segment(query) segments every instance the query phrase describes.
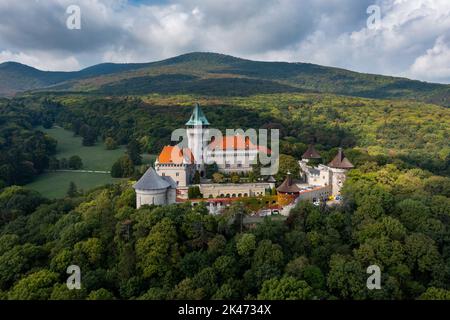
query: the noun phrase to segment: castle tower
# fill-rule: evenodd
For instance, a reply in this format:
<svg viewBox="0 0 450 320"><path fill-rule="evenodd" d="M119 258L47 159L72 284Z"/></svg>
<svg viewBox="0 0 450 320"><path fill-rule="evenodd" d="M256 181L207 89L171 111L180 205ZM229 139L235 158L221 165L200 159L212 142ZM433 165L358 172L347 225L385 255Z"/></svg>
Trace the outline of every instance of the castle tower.
<svg viewBox="0 0 450 320"><path fill-rule="evenodd" d="M303 181L307 183L313 184L313 183L310 178L312 166L314 166L314 162L319 162L322 158L320 154L318 153L313 144L310 144L304 154L303 154L299 163L301 169L301 173L300 174Z"/></svg>
<svg viewBox="0 0 450 320"><path fill-rule="evenodd" d="M158 175L154 168L150 167L145 173L133 186L136 192L136 205L137 209L144 205L159 205L161 206L176 203L176 191L177 185L171 177L165 176L162 177Z"/></svg>
<svg viewBox="0 0 450 320"><path fill-rule="evenodd" d="M335 196L340 195L341 189L345 181L348 170L354 168L354 165L346 158L342 148L339 148L338 153L332 161L328 165L332 174L331 177L331 187L332 195Z"/></svg>
<svg viewBox="0 0 450 320"><path fill-rule="evenodd" d="M205 137L207 137L208 133L209 122L203 112L198 103L196 103L192 114L188 122L186 123L187 129L188 147L191 151L194 158L195 165L195 169L200 172L201 176L204 176L205 170L205 162L203 154L206 147L207 141L205 141Z"/></svg>
<svg viewBox="0 0 450 320"><path fill-rule="evenodd" d="M322 158L321 156L316 150L313 144L310 144L305 152L301 157L303 161L307 162L310 160L319 160Z"/></svg>
<svg viewBox="0 0 450 320"><path fill-rule="evenodd" d="M295 201L295 199L299 196L300 192L300 190L294 182L293 182L291 173L289 171L286 178L282 184L277 188L278 202L283 207L288 205Z"/></svg>

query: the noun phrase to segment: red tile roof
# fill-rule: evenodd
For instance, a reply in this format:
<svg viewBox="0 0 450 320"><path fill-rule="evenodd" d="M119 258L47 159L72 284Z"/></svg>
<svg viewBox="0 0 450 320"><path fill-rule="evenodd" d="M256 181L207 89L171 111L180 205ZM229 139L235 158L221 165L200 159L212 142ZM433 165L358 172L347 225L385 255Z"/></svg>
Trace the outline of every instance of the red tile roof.
<svg viewBox="0 0 450 320"><path fill-rule="evenodd" d="M321 155L317 152L313 145L311 144L306 151L302 156L302 159L321 159Z"/></svg>
<svg viewBox="0 0 450 320"><path fill-rule="evenodd" d="M300 191L300 189L298 187L293 181L290 173L289 172L286 178L282 184L277 188L277 191L280 193L299 193Z"/></svg>
<svg viewBox="0 0 450 320"><path fill-rule="evenodd" d="M165 146L158 157L158 162L162 164L183 164L184 162L183 160L188 163L192 163L194 162L194 158L192 153L189 148L185 148L182 150L177 146Z"/></svg>
<svg viewBox="0 0 450 320"><path fill-rule="evenodd" d="M270 154L271 150L263 146L259 146L252 143L249 137L241 135L237 135L233 136L226 136L216 140L213 140L209 145L209 149L222 150L258 150L267 154Z"/></svg>
<svg viewBox="0 0 450 320"><path fill-rule="evenodd" d="M354 165L346 158L342 148L339 148L338 153L335 157L328 165L329 167L341 169L350 169L354 168Z"/></svg>

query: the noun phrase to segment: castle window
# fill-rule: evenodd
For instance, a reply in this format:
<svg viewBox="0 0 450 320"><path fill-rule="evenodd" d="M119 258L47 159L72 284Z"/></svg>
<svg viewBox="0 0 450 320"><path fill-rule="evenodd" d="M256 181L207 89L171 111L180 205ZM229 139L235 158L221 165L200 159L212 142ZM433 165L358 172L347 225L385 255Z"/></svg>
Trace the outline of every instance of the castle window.
<svg viewBox="0 0 450 320"><path fill-rule="evenodd" d="M179 175L178 171L176 174L177 178Z"/></svg>

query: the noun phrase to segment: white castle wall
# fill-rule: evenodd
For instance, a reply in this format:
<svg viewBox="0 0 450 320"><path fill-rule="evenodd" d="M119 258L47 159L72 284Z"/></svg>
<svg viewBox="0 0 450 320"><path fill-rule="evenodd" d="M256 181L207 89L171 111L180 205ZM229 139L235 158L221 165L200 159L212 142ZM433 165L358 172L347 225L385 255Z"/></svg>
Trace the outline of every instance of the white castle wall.
<svg viewBox="0 0 450 320"><path fill-rule="evenodd" d="M175 196L171 195L172 194L168 195L171 190L175 193L175 189L157 189L159 190L136 190L136 203L137 209L144 205L152 205L150 204L159 205L165 205L175 203Z"/></svg>
<svg viewBox="0 0 450 320"><path fill-rule="evenodd" d="M184 187L189 185L191 178L191 171L189 165L183 164L160 164L156 161L155 166L156 173L161 176L168 176L172 178L176 182L179 187Z"/></svg>
<svg viewBox="0 0 450 320"><path fill-rule="evenodd" d="M342 187L345 181L346 177L347 170L343 169L341 169L331 168L332 176L332 195L335 196L340 195Z"/></svg>
<svg viewBox="0 0 450 320"><path fill-rule="evenodd" d="M243 183L241 184L200 184L200 191L203 195L204 199L205 198L234 197L243 197L264 196L266 189L272 189L275 185L272 183Z"/></svg>
<svg viewBox="0 0 450 320"><path fill-rule="evenodd" d="M312 167L308 165L308 161L302 160L298 162L306 178L306 183L310 185L319 186L329 186L330 188L329 192L334 196L340 195L341 189L344 183L346 176L348 170L344 169L338 169L329 167L321 164L316 167Z"/></svg>

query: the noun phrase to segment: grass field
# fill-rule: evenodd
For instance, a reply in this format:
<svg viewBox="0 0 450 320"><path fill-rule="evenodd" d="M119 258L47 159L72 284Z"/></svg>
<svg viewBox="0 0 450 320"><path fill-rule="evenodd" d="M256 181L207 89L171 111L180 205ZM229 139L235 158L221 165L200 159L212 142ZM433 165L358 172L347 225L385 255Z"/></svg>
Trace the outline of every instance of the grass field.
<svg viewBox="0 0 450 320"><path fill-rule="evenodd" d="M81 137L75 137L71 131L58 127L54 127L50 129L38 128L42 131L54 138L58 141L57 150L57 154L56 156L58 159L65 158L69 159L71 156L76 155L80 156L83 162L83 169L88 170L94 170L109 171L116 160L124 154L125 148L122 146L115 150L106 150L105 146L102 142L98 143L94 146L88 147L82 146L82 141Z"/></svg>
<svg viewBox="0 0 450 320"><path fill-rule="evenodd" d="M50 173L45 173L39 176L31 183L25 187L38 191L44 196L51 199L56 198L61 198L65 196L71 181L75 183L79 190L82 189L86 191L109 183L113 183L122 180L113 178L109 174L93 173L67 172L48 172Z"/></svg>
<svg viewBox="0 0 450 320"><path fill-rule="evenodd" d="M125 153L125 147L122 146L115 150L106 150L105 146L101 141L94 146L88 147L82 146L82 141L81 137L75 137L71 131L58 127L54 127L50 129L39 127L38 129L46 133L58 141L56 158L60 159L65 158L69 159L71 156L76 155L80 156L83 162L83 166L82 170L109 171L115 161ZM31 189L38 191L44 196L50 198L60 198L65 196L69 186L70 182L74 182L77 186L79 190L87 191L96 187L122 180L113 178L109 174L101 173L74 172L48 172L39 176L31 183L25 186ZM156 155L142 154L143 164L152 164L156 158Z"/></svg>
<svg viewBox="0 0 450 320"><path fill-rule="evenodd" d="M115 150L106 150L103 142L91 147L82 146L82 139L79 137L74 137L73 132L64 129L59 127L54 127L50 129L45 129L41 127L38 129L53 137L58 141L56 158L60 159L63 158L69 158L74 155L81 156L83 163L83 170L110 171L112 164L125 153L125 148L121 147ZM31 183L26 186L29 188L38 191L44 196L50 198L60 198L65 196L71 180L77 185L78 189L82 189L86 191L96 187L121 180L112 178L109 174L95 173L71 172L48 172L39 176Z"/></svg>

